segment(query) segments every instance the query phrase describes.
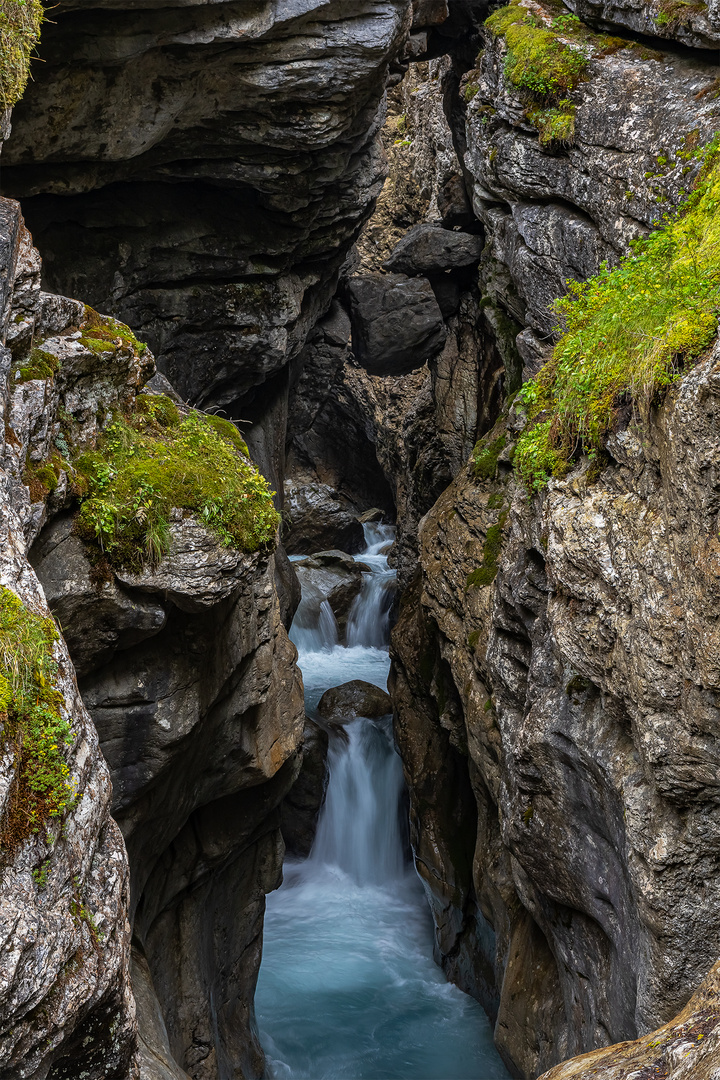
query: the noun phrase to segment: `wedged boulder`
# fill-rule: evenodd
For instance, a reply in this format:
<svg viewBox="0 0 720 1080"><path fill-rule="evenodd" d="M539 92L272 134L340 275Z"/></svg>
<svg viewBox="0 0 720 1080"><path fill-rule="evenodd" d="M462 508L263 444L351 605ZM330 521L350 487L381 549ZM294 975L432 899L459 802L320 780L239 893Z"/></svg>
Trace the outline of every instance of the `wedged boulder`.
<svg viewBox="0 0 720 1080"><path fill-rule="evenodd" d="M357 361L370 375L404 375L421 367L442 349L446 339L446 331L441 311L430 284L425 278L411 278L401 274L369 274L352 276L348 285L351 306L352 348Z"/></svg>
<svg viewBox="0 0 720 1080"><path fill-rule="evenodd" d="M318 625L320 615L320 606L325 600L329 603L338 626L338 636L340 640L344 639L348 616L354 599L359 595L362 587L362 572L365 566L342 551L328 551L294 562L293 567L298 577L302 593L301 603L297 612L301 625L309 627Z"/></svg>
<svg viewBox="0 0 720 1080"><path fill-rule="evenodd" d="M31 552L31 561L42 585L50 609L61 626L79 676L83 676L109 660L117 650L130 647L160 632L166 623L166 612L156 599L138 594L133 595L118 586L114 578L94 580L93 570L82 542L73 532L73 518L63 514L49 525Z"/></svg>
<svg viewBox="0 0 720 1080"><path fill-rule="evenodd" d="M374 719L390 714L392 710L392 703L388 694L380 688L362 680L353 680L329 689L321 697L318 707L318 712L323 721L329 725L343 725L358 717Z"/></svg>
<svg viewBox="0 0 720 1080"><path fill-rule="evenodd" d="M364 535L354 507L327 484L302 484L289 480L284 485L285 503L285 526L283 534L283 542L289 554L311 554L316 551L331 548L353 553L361 551L364 546Z"/></svg>
<svg viewBox="0 0 720 1080"><path fill-rule="evenodd" d="M328 778L327 753L328 747L328 733L310 718L306 718L300 749L302 756L302 765L297 778L281 806L281 829L287 852L294 856L305 857L309 855L315 835L320 811L325 797Z"/></svg>
<svg viewBox="0 0 720 1080"><path fill-rule="evenodd" d="M454 270L465 269L478 263L483 249L483 239L479 236L441 228L432 224L422 223L413 227L399 242L383 265L384 270L409 276L430 276Z"/></svg>

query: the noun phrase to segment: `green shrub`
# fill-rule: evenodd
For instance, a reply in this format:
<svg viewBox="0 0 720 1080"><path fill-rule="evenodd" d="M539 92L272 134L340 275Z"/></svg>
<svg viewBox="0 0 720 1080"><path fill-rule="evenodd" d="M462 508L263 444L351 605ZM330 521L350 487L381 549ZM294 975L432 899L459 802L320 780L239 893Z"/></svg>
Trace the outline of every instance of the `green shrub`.
<svg viewBox="0 0 720 1080"><path fill-rule="evenodd" d="M31 55L39 40L41 25L43 21L43 9L40 0L0 0L0 99L3 108L12 107L22 96L28 80Z"/></svg>
<svg viewBox="0 0 720 1080"><path fill-rule="evenodd" d="M549 475L563 475L580 450L596 455L613 423L619 406L626 401L645 414L663 391L709 346L717 333L720 304L720 135L701 153L705 161L694 190L675 217L633 245L633 252L612 269L604 264L599 273L585 283L568 282L569 294L555 305L564 322L564 331L551 359L520 393L530 422L518 440L514 462L527 486L534 491L544 486Z"/></svg>
<svg viewBox="0 0 720 1080"><path fill-rule="evenodd" d="M192 411L183 419L172 401L164 396L139 395L132 418L117 417L106 429L94 450L85 452L75 460L76 489L82 501L76 528L84 539L97 545L112 564L139 569L144 562L157 562L168 549L170 515L173 507L192 513L227 545L251 552L273 539L279 520L267 482L247 458L244 440L229 421Z"/></svg>
<svg viewBox="0 0 720 1080"><path fill-rule="evenodd" d="M69 723L60 714L63 698L54 685L57 668L52 649L58 636L53 619L29 611L17 595L5 587L0 587L0 712L3 716L3 736L13 744L16 756L17 772L2 828L3 847L12 848L41 827L48 819L59 817L74 799L74 789L69 777L69 769L63 755L63 747L73 741Z"/></svg>

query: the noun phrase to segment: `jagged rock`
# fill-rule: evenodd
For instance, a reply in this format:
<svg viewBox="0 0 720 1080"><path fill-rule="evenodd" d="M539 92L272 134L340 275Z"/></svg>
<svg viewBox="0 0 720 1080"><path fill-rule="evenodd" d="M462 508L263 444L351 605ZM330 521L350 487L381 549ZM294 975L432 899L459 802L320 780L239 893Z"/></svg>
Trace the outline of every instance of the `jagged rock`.
<svg viewBox="0 0 720 1080"><path fill-rule="evenodd" d="M719 750L715 739L720 650L716 621L718 562L716 514L720 345L685 376L651 420L642 441L631 427L621 431L608 443L614 462L590 485L583 466L532 500L513 482L475 480L470 469L462 471L421 524L422 595L408 593L394 634L396 731L411 787L415 833L448 970L497 1011L496 1041L504 1056L522 1076L531 1077L560 1059L653 1029L682 1007L718 956L716 830ZM488 564L487 532L499 524L504 544L496 566ZM460 829L469 859L465 876L449 845ZM480 927L486 918L493 929L493 947ZM443 745L456 748L446 768Z"/></svg>
<svg viewBox="0 0 720 1080"><path fill-rule="evenodd" d="M93 581L93 571L84 544L73 532L73 519L66 514L56 518L42 534L42 539L32 549L31 560L51 610L61 626L78 675L82 676L110 659L118 649L127 648L160 632L166 623L166 611L157 601L119 588L114 579Z"/></svg>
<svg viewBox="0 0 720 1080"><path fill-rule="evenodd" d="M281 829L287 851L292 855L305 858L309 855L315 836L318 818L325 796L328 779L327 752L328 748L328 733L312 720L306 718L300 749L302 754L302 764L298 777L282 803L281 814Z"/></svg>
<svg viewBox="0 0 720 1080"><path fill-rule="evenodd" d="M6 741L0 759L0 808L3 830L2 902L0 908L0 1075L10 1080L52 1075L60 1079L83 1075L90 1080L137 1080L135 1009L129 979L128 862L120 831L110 816L111 785L108 769L99 748L96 731L81 700L66 645L59 637L53 649L59 667L52 681L72 733L70 743L60 748L78 797L58 818L50 819L40 831L12 845L6 835L8 800L16 778L18 758ZM20 418L9 400L11 352L4 348L0 352L0 412L0 579L32 612L50 618L43 592L27 558L28 536L34 535L34 511L21 475L33 433L42 440L49 422L43 394L30 394L24 405L17 435L12 425ZM0 280L3 284L3 320L34 321L40 307L36 265L17 205L0 199ZM15 311L13 286L18 275L21 307ZM73 305L60 302L53 308L72 313Z"/></svg>
<svg viewBox="0 0 720 1080"><path fill-rule="evenodd" d="M565 293L566 278L583 279L595 272L604 258L614 263L632 242L677 205L691 184L697 164L676 155L710 141L718 125L712 89L718 70L703 57L681 53L653 54L633 44L607 56L600 42L589 50L588 77L573 90L574 135L568 147L543 146L527 117L527 104L520 91L511 84L505 73L506 44L489 32L478 70L467 73L463 86L473 92L465 113L466 165L473 179L473 210L486 227L487 247L482 277L485 290L516 320L548 339L557 324L551 301ZM539 24L551 28L555 13L534 0L530 5Z"/></svg>
<svg viewBox="0 0 720 1080"><path fill-rule="evenodd" d="M662 5L642 0L613 0L612 4L604 0L569 0L568 7L589 24L607 27L619 27L642 35L677 41L685 45L704 50L720 48L720 7L716 0L708 0L707 4L689 4L676 8L663 9Z"/></svg>
<svg viewBox="0 0 720 1080"><path fill-rule="evenodd" d="M6 190L24 199L25 212L45 261L50 288L78 296L128 322L152 345L162 368L185 399L215 405L237 403L238 418L265 411L264 400L252 405L253 390L296 357L310 328L330 302L345 255L380 189L385 169L376 139L387 70L403 44L411 19L410 0L317 0L291 5L211 4L178 0L161 5L101 0L91 8L67 0L44 27L40 50L43 61L14 113L12 136L2 153Z"/></svg>
<svg viewBox="0 0 720 1080"><path fill-rule="evenodd" d="M352 277L348 285L351 305L352 347L357 362L372 375L404 375L423 366L428 359L440 351L445 341L446 332L441 313L430 284L427 280L409 278L399 274L384 275L375 274Z"/></svg>
<svg viewBox="0 0 720 1080"><path fill-rule="evenodd" d="M413 227L399 242L383 265L384 270L409 276L421 275L429 277L449 271L468 268L479 263L484 241L480 237L423 223Z"/></svg>
<svg viewBox="0 0 720 1080"><path fill-rule="evenodd" d="M357 509L327 484L301 484L289 479L285 484L285 512L286 528L283 533L283 542L289 554L310 554L314 551L330 547L353 553L361 551L364 545L364 534L357 517Z"/></svg>
<svg viewBox="0 0 720 1080"><path fill-rule="evenodd" d="M353 680L339 686L328 689L322 696L318 705L318 714L328 724L341 727L358 716L373 719L387 715L393 710L389 694L373 684L360 680Z"/></svg>

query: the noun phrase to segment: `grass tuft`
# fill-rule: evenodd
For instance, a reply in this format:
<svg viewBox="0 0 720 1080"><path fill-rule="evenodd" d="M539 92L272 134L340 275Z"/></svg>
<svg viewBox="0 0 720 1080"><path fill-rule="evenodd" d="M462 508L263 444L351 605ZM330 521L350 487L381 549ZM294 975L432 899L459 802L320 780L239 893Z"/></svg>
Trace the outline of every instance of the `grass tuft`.
<svg viewBox="0 0 720 1080"><path fill-rule="evenodd" d="M603 264L599 273L585 283L568 282L569 295L557 302L556 309L564 321L563 333L551 359L520 393L530 420L518 442L514 462L529 490L540 490L550 475L563 476L579 453L598 454L622 404L630 404L645 417L667 387L710 345L717 333L720 308L720 133L700 154L704 162L693 191L675 217L633 245L633 252L612 269Z"/></svg>
<svg viewBox="0 0 720 1080"><path fill-rule="evenodd" d="M31 55L39 40L41 27L43 20L43 7L39 0L0 0L0 103L4 109L11 107L21 98L28 81Z"/></svg>

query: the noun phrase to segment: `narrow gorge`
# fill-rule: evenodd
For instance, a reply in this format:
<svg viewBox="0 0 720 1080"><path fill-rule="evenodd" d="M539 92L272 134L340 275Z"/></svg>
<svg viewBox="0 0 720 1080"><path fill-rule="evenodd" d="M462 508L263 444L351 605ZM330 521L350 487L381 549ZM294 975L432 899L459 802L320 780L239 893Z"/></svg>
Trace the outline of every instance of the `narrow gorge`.
<svg viewBox="0 0 720 1080"><path fill-rule="evenodd" d="M720 11L717 0L62 0L0 0L0 408L0 831L0 1080L537 1080L717 1080L720 1075Z"/></svg>

